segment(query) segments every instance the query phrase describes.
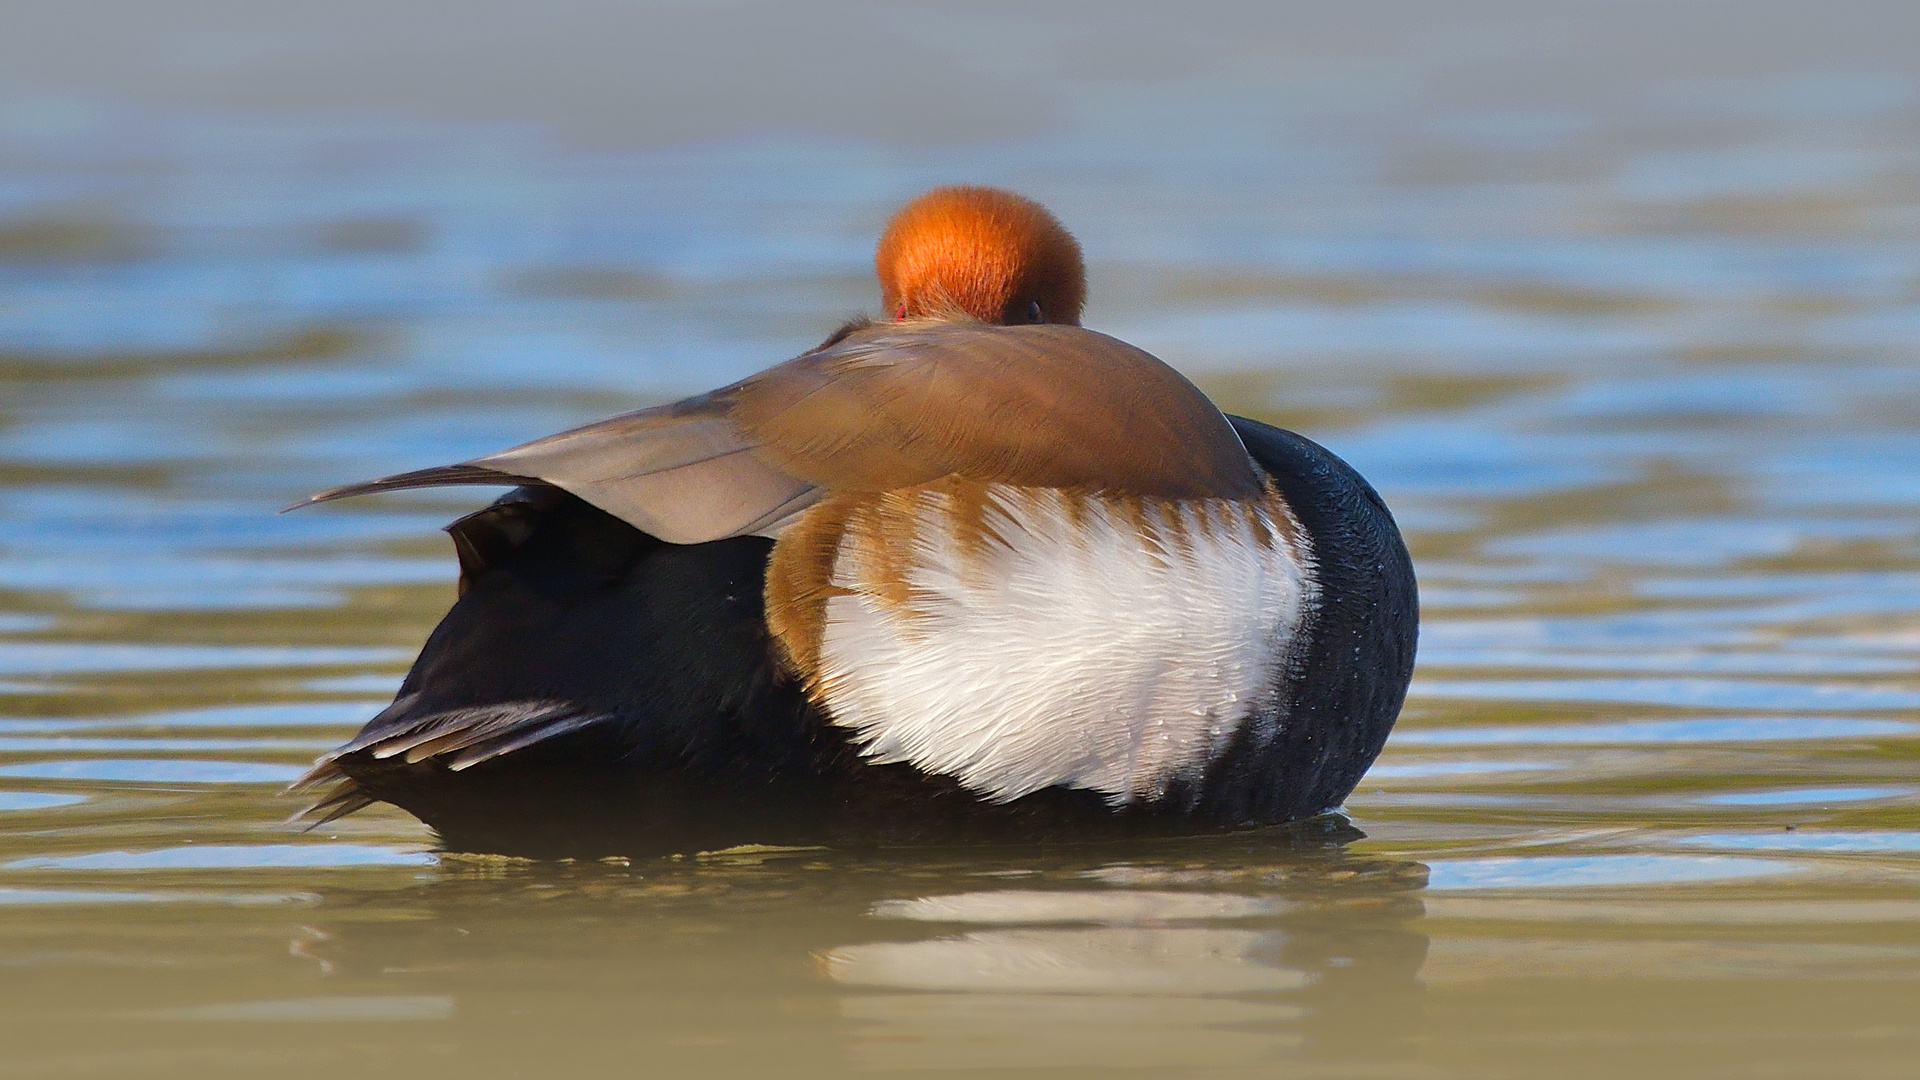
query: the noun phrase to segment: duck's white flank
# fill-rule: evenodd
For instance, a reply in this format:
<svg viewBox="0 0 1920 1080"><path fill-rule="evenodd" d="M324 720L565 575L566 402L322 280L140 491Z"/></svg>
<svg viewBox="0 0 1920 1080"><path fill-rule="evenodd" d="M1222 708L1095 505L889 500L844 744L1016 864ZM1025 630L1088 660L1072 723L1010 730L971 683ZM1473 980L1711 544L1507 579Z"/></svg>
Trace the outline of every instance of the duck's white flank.
<svg viewBox="0 0 1920 1080"><path fill-rule="evenodd" d="M963 542L954 523L962 518L947 490L923 488L895 512L911 518L882 529L849 528L834 560L833 584L844 592L827 601L818 680L834 722L855 732L867 757L951 777L983 797L1001 803L1055 784L1098 791L1113 805L1157 797L1178 779L1195 780L1248 717L1274 724L1279 670L1315 589L1307 542L1277 495L1255 500L1118 501L1045 489L996 486L987 490L984 542ZM911 555L887 549L910 535Z"/></svg>

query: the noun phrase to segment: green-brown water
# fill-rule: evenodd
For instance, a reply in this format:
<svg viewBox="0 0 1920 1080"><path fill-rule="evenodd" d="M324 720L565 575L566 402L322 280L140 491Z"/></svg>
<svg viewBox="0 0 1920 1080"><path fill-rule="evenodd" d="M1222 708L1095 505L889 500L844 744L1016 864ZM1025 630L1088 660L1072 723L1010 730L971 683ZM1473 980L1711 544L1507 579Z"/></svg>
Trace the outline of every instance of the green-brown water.
<svg viewBox="0 0 1920 1080"><path fill-rule="evenodd" d="M1622 4L1591 26L1487 8L1451 30L1409 8L1391 34L1358 15L1213 37L1136 12L1085 38L1090 60L1025 84L1012 73L1093 15L1020 16L1026 53L963 66L997 24L919 14L875 22L942 105L858 115L872 136L787 114L837 108L831 93L778 107L701 99L614 125L557 89L545 112L454 108L364 56L303 111L267 91L322 70L250 23L143 82L139 26L87 53L105 104L0 81L0 1076L804 1076L917 1070L1333 1077L1910 1076L1920 1069L1920 91L1902 8L1751 3L1665 18ZM1010 185L1051 203L1086 241L1095 297L1087 319L1188 369L1223 406L1307 432L1361 467L1401 516L1423 583L1421 666L1400 728L1338 822L1229 838L1104 847L878 852L736 851L648 864L547 864L437 856L424 829L389 810L297 833L278 787L379 708L452 595L453 558L437 528L482 496L435 492L275 517L275 508L324 485L465 457L600 415L715 385L792 354L873 301L864 259L889 208L919 188L958 178ZM220 94L194 88L214 56L255 64ZM756 58L789 32L834 36L840 23L772 20ZM580 80L617 68L585 24ZM14 36L0 48L14 74L50 63ZM530 118L590 128L572 143L506 123ZM1719 36L1713 13L1751 12L1747 35ZM707 16L674 8L666 38Z"/></svg>

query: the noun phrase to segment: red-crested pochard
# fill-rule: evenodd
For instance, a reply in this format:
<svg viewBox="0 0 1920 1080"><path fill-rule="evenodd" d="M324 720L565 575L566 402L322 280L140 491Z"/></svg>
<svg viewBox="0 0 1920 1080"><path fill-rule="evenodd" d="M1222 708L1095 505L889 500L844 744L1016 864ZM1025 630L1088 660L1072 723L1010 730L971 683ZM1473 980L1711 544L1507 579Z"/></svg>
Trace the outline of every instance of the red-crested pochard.
<svg viewBox="0 0 1920 1080"><path fill-rule="evenodd" d="M1033 840L1274 824L1337 807L1377 755L1401 706L1413 664L1417 610L1413 570L1389 511L1358 473L1305 437L1223 413L1189 381L1150 354L1079 325L1085 282L1079 245L1038 203L1002 191L960 186L922 195L894 217L876 253L886 321L851 323L802 356L702 396L610 419L478 459L322 492L310 501L437 484L520 485L512 494L450 526L461 566L461 597L430 637L393 703L295 785L326 792L313 809L326 820L381 800L413 812L455 849L538 855L641 855L742 845Z"/></svg>

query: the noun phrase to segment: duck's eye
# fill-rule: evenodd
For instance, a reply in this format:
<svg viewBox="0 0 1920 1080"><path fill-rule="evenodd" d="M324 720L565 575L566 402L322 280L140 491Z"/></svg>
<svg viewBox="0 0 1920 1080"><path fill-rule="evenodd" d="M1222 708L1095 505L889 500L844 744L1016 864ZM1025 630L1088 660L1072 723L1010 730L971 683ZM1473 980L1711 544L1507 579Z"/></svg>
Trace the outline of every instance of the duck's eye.
<svg viewBox="0 0 1920 1080"><path fill-rule="evenodd" d="M1045 322L1043 310L1039 302L1036 300L1030 302L1027 308L1027 318L1030 323L1039 324Z"/></svg>

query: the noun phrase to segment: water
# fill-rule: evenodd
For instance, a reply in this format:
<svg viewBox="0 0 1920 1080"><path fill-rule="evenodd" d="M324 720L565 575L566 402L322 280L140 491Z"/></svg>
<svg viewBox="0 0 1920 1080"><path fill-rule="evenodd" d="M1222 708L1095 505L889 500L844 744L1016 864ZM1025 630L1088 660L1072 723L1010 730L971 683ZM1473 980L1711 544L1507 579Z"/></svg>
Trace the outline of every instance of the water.
<svg viewBox="0 0 1920 1080"><path fill-rule="evenodd" d="M72 108L17 94L0 120L0 1020L0 1075L801 1075L920 1069L1408 1077L1910 1075L1920 1049L1920 128L1920 80L1886 57L1915 40L1778 4L1756 37L1669 56L1627 16L1606 34L1498 15L1459 31L1238 46L1232 62L1142 75L1060 74L1030 116L931 113L951 138L798 126L769 135L712 117L710 138L601 125L570 141L524 119L195 99L184 90ZM877 852L735 851L653 863L545 864L440 855L411 818L380 809L299 834L277 789L379 708L452 595L453 559L437 527L476 502L474 492L424 492L275 517L277 507L326 485L464 457L591 418L715 385L792 354L874 301L865 259L892 204L954 177L1006 184L1043 197L1082 235L1093 273L1089 322L1174 360L1228 408L1305 431L1358 465L1401 516L1424 588L1422 660L1401 727L1338 821L1239 837L1104 847ZM935 53L964 21L890 28ZM1477 82L1463 55L1511 77Z"/></svg>

